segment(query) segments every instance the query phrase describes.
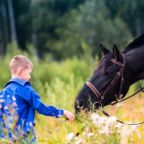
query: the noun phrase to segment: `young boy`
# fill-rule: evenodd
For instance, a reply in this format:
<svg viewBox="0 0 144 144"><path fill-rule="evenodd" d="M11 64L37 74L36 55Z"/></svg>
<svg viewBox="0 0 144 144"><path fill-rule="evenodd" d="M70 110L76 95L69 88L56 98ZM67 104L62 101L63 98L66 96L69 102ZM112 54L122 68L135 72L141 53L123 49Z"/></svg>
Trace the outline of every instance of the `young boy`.
<svg viewBox="0 0 144 144"><path fill-rule="evenodd" d="M18 119L16 125L16 130L19 131L23 131L21 132L25 135L27 135L31 132L33 132L33 136L34 136L31 143L36 143L36 141L33 127L34 127L35 110L39 112L39 113L47 116L60 117L65 116L68 120L73 121L74 119L74 114L66 110L59 109L52 106L48 106L44 104L41 100L39 95L38 94L33 88L29 81L31 78L31 73L33 68L33 64L32 63L29 59L22 55L17 55L11 59L10 64L10 70L12 77L12 78L6 85L5 89L6 89L13 93L15 96L17 107Z"/></svg>

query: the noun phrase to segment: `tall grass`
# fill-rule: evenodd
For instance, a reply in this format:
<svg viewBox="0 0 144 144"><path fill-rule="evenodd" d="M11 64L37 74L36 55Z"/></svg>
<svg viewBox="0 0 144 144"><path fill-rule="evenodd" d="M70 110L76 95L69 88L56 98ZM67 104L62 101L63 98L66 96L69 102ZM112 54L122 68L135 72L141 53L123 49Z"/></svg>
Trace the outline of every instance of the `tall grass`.
<svg viewBox="0 0 144 144"><path fill-rule="evenodd" d="M86 58L74 58L59 62L49 61L47 57L45 60L39 60L35 57L26 53L21 52L17 50L11 54L7 54L7 56L0 58L0 62L1 66L0 68L1 80L0 88L2 89L7 81L10 79L10 74L8 69L9 61L14 55L19 54L23 54L30 58L34 64L34 67L31 82L33 86L38 92L42 99L46 104L55 106L59 108L66 109L74 112L74 100L79 91L85 82L89 79L92 74L95 67L98 61L87 56ZM92 118L91 114L87 116L80 116L81 121L75 121L71 123L63 118L56 119L56 118L42 116L37 114L36 117L36 132L38 140L40 144L93 144L128 144L126 143L135 144L142 144L144 140L143 135L144 137L144 127L142 126L132 131L129 135L121 134L130 129L128 127L119 129L122 132L120 132L115 128L116 122L107 128L112 131L108 133L100 133L100 131L106 123L107 118L101 127L96 124ZM109 106L105 108L107 110L113 115L125 121L134 121L144 120L144 113L143 106L144 102L142 93L135 98L133 98L127 102L121 104L114 107ZM131 88L129 94L133 92L137 87L138 84ZM76 132L80 132L79 137L75 136ZM99 119L104 116L99 115ZM137 119L137 114L139 115ZM124 139L125 135L127 137ZM137 113L140 112L141 114Z"/></svg>

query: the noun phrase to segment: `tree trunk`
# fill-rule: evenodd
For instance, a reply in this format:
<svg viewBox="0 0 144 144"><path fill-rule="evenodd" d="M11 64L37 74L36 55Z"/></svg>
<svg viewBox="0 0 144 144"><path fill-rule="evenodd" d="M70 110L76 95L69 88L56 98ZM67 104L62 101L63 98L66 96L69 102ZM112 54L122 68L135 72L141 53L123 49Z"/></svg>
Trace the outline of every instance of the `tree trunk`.
<svg viewBox="0 0 144 144"><path fill-rule="evenodd" d="M0 34L1 32L0 37L0 55L4 55L6 51L6 49L8 42L9 38L8 37L9 33L8 24L7 13L6 8L6 4L4 0L0 0Z"/></svg>
<svg viewBox="0 0 144 144"><path fill-rule="evenodd" d="M8 0L8 9L10 21L10 25L11 35L11 41L15 43L16 43L17 46L18 44L17 35L15 25L15 20L14 16L13 7L12 0Z"/></svg>
<svg viewBox="0 0 144 144"><path fill-rule="evenodd" d="M136 35L140 35L141 33L141 29L140 22L141 24L140 15L140 9L139 11L140 4L138 0L137 2L136 15Z"/></svg>

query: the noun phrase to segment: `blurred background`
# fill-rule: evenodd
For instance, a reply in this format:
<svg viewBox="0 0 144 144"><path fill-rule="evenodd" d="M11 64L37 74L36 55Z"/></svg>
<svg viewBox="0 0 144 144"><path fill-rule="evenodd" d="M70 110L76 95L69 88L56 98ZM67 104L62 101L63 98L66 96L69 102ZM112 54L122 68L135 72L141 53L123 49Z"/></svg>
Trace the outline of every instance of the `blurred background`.
<svg viewBox="0 0 144 144"><path fill-rule="evenodd" d="M38 92L42 99L46 104L69 110L74 112L74 101L76 96L85 82L90 78L102 55L99 45L101 43L111 50L115 43L121 51L136 37L144 32L144 0L0 0L0 88L2 89L6 83L10 78L9 68L8 68L10 59L17 54L22 54L28 57L34 64L34 68L31 81L34 87ZM124 134L121 137L117 130L108 134L99 133L96 125L94 125L91 121L84 119L85 123L88 123L88 125L77 139L74 138L69 141L66 141L66 137L71 133L75 134L82 129L84 123L68 123L63 119L47 118L41 115L36 115L36 132L39 144L95 144L93 143L102 144L143 144L144 140L144 126L134 131L139 131L139 135L135 134L135 132L128 136ZM143 97L143 92L118 106L105 108L121 120L136 122L144 121L144 111L143 107L144 103ZM139 86L144 84L144 82L142 81L130 88L128 95L131 94L137 90ZM124 131L129 134L128 130L121 130L122 134ZM86 136L90 133L93 133L93 136Z"/></svg>
<svg viewBox="0 0 144 144"><path fill-rule="evenodd" d="M118 45L120 49L125 48L128 43L132 38L137 36L141 34L144 30L143 24L144 22L144 1L142 0L136 1L138 0L0 0L0 55L2 56L6 54L8 50L8 44L15 43L18 48L27 51L31 52L39 58L43 58L46 56L48 56L55 60L61 60L67 58L75 56L81 57L87 50L91 51L93 55L101 56L101 54L98 46L99 42L104 44L111 49L114 43Z"/></svg>

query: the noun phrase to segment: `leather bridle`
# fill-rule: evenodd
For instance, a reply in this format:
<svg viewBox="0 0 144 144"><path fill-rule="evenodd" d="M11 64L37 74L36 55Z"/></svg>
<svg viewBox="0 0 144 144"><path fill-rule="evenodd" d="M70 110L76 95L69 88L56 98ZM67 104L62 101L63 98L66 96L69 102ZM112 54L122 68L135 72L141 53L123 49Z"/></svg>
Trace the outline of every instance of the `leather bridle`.
<svg viewBox="0 0 144 144"><path fill-rule="evenodd" d="M86 82L86 86L87 86L92 90L96 97L98 97L98 98L100 101L101 103L102 101L103 100L106 93L112 88L113 88L120 78L121 80L121 84L120 85L118 97L120 95L123 81L123 73L125 66L125 57L123 53L122 55L123 59L123 63L120 62L115 59L113 59L110 61L114 63L119 66L120 66L120 70L116 73L116 75L112 80L106 89L103 94L98 90L99 89L95 87L90 81Z"/></svg>

